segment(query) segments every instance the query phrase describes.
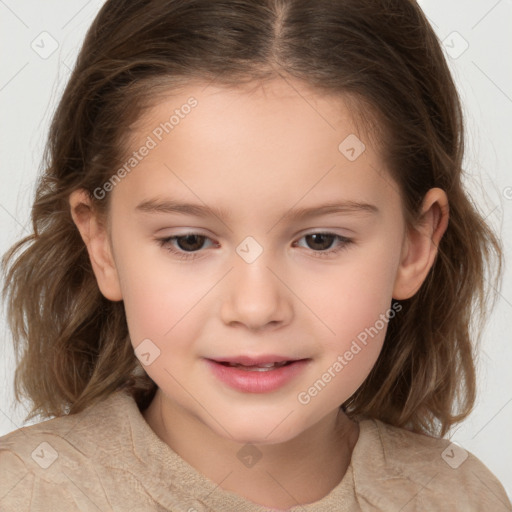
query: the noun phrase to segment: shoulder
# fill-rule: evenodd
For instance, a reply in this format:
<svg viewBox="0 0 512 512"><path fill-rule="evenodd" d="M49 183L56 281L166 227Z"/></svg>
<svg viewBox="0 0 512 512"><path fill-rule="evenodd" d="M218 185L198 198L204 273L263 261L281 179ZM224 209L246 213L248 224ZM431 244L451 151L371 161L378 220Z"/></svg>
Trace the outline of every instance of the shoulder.
<svg viewBox="0 0 512 512"><path fill-rule="evenodd" d="M366 497L368 503L374 502L384 510L404 510L402 512L439 510L462 511L466 512L487 510L500 511L512 510L512 507L503 487L494 475L478 458L458 445L447 440L411 432L407 430L388 425L378 420L362 420L360 424L360 439L354 451L353 462L357 490Z"/></svg>
<svg viewBox="0 0 512 512"><path fill-rule="evenodd" d="M115 415L120 406L131 399L127 396L122 397L117 394L79 413L47 420L40 423L18 429L0 438L0 510L7 512L13 511L44 510L77 510L89 510L91 505L81 488L85 482L90 484L98 480L97 467L104 462L107 444L112 442L109 438L109 414ZM108 510L108 502L103 509L101 496L96 502L101 510Z"/></svg>

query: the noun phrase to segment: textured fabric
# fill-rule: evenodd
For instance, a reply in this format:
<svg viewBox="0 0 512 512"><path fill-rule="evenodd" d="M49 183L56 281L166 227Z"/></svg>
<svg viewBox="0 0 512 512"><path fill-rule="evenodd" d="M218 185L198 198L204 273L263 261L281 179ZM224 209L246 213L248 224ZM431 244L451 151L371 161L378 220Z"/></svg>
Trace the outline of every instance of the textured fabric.
<svg viewBox="0 0 512 512"><path fill-rule="evenodd" d="M250 502L231 492L223 491L218 484L208 479L188 464L157 436L146 422L132 397L121 391L78 414L57 418L20 429L0 438L0 512L76 511L129 512L164 511L183 512L262 512L270 509ZM304 512L343 511L384 512L474 511L497 512L512 510L511 505L502 486L487 468L475 457L448 441L415 434L374 420L360 420L360 433L348 470L340 483L320 501L288 510Z"/></svg>

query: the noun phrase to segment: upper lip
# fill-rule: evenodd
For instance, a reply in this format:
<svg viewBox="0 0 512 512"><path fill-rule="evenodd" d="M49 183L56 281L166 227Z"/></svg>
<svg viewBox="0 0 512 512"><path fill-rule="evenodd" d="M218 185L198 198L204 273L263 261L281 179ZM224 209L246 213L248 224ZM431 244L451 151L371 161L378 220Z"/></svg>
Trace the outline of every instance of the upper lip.
<svg viewBox="0 0 512 512"><path fill-rule="evenodd" d="M268 355L251 356L243 355L236 356L230 357L219 357L211 358L210 360L220 363L225 363L240 364L246 366L254 366L263 364L276 363L301 360L296 358L284 356L268 354Z"/></svg>

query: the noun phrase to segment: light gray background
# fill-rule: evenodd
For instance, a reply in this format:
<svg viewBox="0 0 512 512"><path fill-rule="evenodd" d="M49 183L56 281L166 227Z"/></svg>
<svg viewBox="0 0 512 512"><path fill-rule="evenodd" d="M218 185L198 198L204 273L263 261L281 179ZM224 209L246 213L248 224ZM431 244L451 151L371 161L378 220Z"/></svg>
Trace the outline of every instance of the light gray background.
<svg viewBox="0 0 512 512"><path fill-rule="evenodd" d="M0 253L4 253L10 245L30 230L29 216L36 177L50 118L69 75L85 33L104 0L44 0L0 0L0 45L2 49L0 73L0 104L1 112L0 139ZM505 246L507 264L511 257L512 225L512 145L510 125L512 117L512 0L449 0L424 0L420 3L445 47L464 105L468 138L465 166L468 172L468 184L489 221L498 229ZM512 341L510 319L512 315L512 274L507 268L497 305L491 317L483 338L479 363L479 396L477 406L468 420L451 433L451 439L479 457L502 482L510 496L512 492L512 370ZM12 388L14 364L11 342L3 310L0 318L1 338L0 351L0 436L23 425L24 406L14 406ZM52 45L59 45L51 55Z"/></svg>

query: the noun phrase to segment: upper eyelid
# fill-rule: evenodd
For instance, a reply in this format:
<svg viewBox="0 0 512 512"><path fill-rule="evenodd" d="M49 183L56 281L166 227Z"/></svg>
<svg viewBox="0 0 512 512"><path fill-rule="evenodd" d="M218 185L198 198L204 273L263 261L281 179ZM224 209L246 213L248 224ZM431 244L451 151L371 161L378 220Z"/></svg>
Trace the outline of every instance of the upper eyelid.
<svg viewBox="0 0 512 512"><path fill-rule="evenodd" d="M298 237L305 236L311 234L331 234L339 236L345 236L344 234L336 232L337 230L341 230L344 232L355 233L355 230L347 227L333 227L315 228L314 227L310 228L301 230L293 236ZM183 228L189 231L185 231L162 236L161 238L184 237L190 235L195 235L202 236L213 239L216 236L208 234L209 229L202 230L202 228L190 227L188 228ZM158 230L163 231L164 229Z"/></svg>
<svg viewBox="0 0 512 512"><path fill-rule="evenodd" d="M183 238L187 236L193 235L202 236L211 240L215 242L215 239L207 234L200 231L189 231L183 233L175 234L164 236L159 237L159 239L170 239ZM331 231L328 229L312 231L306 231L294 238L299 239L309 235L316 234L327 234L341 237L342 238L349 238L349 236ZM347 231L353 231L348 229L347 229Z"/></svg>

